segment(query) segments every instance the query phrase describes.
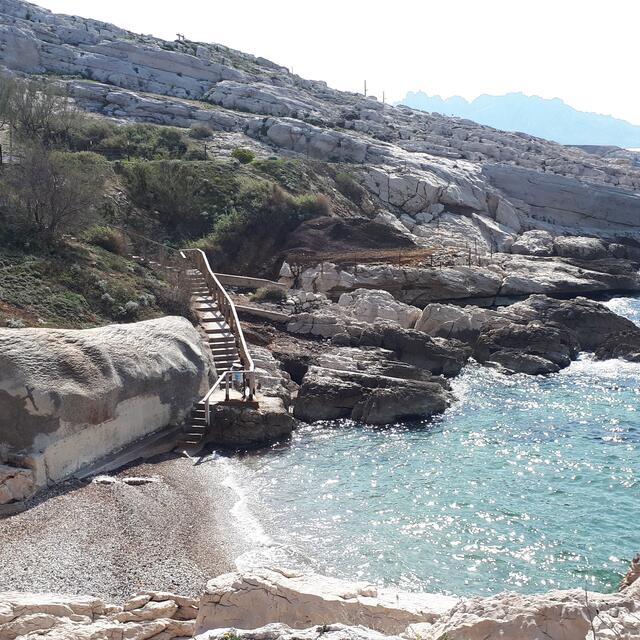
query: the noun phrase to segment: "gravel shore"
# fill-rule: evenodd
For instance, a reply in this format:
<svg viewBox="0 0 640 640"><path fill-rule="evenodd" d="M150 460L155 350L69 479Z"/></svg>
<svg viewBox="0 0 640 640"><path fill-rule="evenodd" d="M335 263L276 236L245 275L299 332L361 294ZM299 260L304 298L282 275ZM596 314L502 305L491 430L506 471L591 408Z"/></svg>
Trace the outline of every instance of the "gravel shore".
<svg viewBox="0 0 640 640"><path fill-rule="evenodd" d="M230 511L236 499L232 490L224 486L225 468L220 459L213 456L200 460L165 456L160 459L124 469L111 475L116 482L104 484L93 482L69 482L54 488L32 500L24 512L0 521L0 590L89 594L118 603L140 589L164 590L190 596L200 595L207 579L235 568L234 558L244 551L242 540L234 528ZM138 485L125 484L121 479L133 476L155 476L156 481Z"/></svg>

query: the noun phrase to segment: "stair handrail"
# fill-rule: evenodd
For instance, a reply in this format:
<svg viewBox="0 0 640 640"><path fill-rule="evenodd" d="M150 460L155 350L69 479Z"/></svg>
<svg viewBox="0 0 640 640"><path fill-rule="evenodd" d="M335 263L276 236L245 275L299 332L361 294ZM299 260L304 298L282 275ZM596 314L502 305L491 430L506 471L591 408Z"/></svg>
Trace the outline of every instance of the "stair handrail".
<svg viewBox="0 0 640 640"><path fill-rule="evenodd" d="M210 397L222 382L224 377L233 374L243 375L243 398L254 400L256 390L255 377L255 365L248 349L234 303L220 282L211 268L206 254L200 249L194 248L181 250L181 256L188 261L187 253L193 256L192 264L202 273L210 293L218 304L219 309L233 334L243 368L239 371L228 371L222 374L205 398L207 424L209 424L209 405ZM229 378L227 378L227 391L229 383Z"/></svg>

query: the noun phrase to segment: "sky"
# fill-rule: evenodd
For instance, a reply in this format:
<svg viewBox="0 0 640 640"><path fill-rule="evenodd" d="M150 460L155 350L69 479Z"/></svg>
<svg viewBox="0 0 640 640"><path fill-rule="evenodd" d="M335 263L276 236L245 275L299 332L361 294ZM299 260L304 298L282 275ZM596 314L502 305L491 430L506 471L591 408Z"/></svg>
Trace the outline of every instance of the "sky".
<svg viewBox="0 0 640 640"><path fill-rule="evenodd" d="M333 88L361 92L366 79L369 93L393 102L402 99L408 91L422 90L431 95L460 95L470 100L481 94L499 95L514 91L549 98L558 97L577 109L612 115L640 125L640 88L637 82L640 26L640 0L385 0L325 0L321 2L284 0L179 0L36 0L37 4L57 12L75 14L111 22L130 30L174 40L178 31L191 40L215 42L270 59L307 78L326 81Z"/></svg>

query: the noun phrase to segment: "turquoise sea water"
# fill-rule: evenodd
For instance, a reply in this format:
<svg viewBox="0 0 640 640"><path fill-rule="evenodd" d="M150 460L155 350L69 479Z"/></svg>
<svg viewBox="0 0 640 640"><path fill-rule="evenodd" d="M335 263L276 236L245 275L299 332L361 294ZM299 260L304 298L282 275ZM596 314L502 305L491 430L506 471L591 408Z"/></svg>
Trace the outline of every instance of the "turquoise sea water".
<svg viewBox="0 0 640 640"><path fill-rule="evenodd" d="M640 551L640 423L640 365L618 361L596 362L585 356L559 374L545 377L509 376L472 364L452 383L458 400L444 416L425 423L378 428L342 422L299 428L290 444L229 461L231 476L244 497L237 506L256 516L261 526L255 540L265 546L262 551L290 564L306 564L321 572L409 589L463 595L513 590L523 592L583 586L599 590L613 590L633 554ZM608 303L612 309L640 323L640 300L621 298Z"/></svg>

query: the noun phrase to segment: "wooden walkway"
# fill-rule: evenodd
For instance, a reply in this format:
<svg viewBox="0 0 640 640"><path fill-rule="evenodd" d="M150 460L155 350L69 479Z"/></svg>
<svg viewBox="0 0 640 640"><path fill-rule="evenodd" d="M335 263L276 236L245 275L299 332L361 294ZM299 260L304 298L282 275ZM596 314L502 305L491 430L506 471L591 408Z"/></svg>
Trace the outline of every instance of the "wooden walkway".
<svg viewBox="0 0 640 640"><path fill-rule="evenodd" d="M197 403L185 423L181 445L190 449L200 448L210 427L211 408L219 404L258 407L255 383L255 367L248 350L234 304L217 277L211 270L205 254L199 250L184 250L181 255L188 261L187 279L191 294L191 304L197 316L215 365L216 382L204 398Z"/></svg>

